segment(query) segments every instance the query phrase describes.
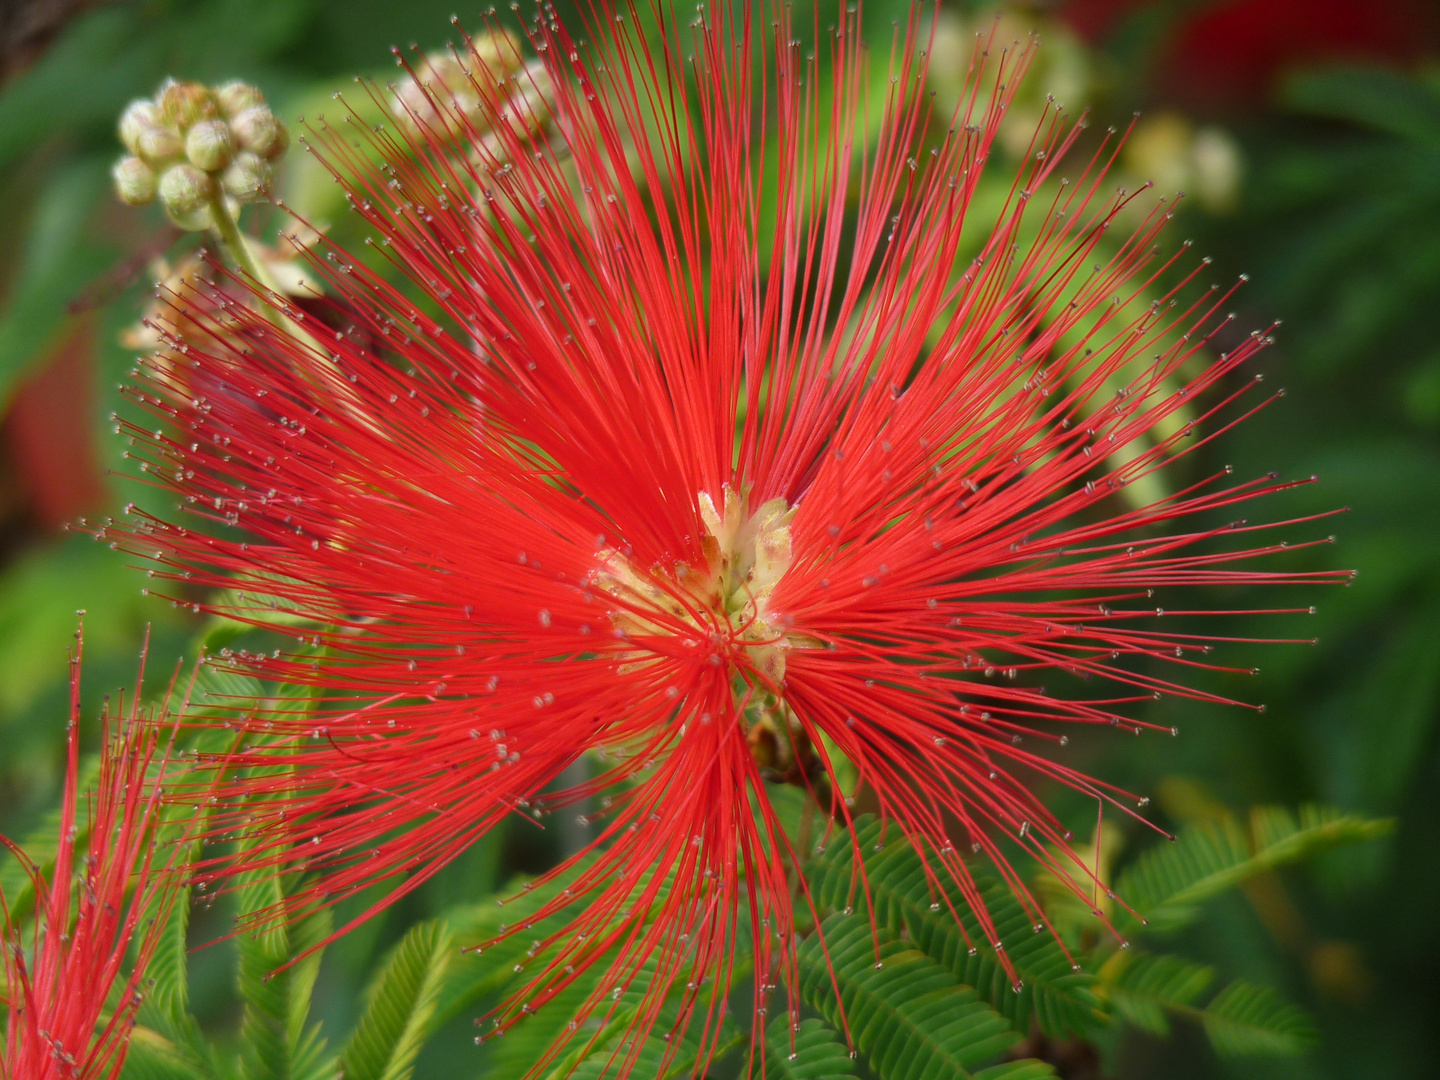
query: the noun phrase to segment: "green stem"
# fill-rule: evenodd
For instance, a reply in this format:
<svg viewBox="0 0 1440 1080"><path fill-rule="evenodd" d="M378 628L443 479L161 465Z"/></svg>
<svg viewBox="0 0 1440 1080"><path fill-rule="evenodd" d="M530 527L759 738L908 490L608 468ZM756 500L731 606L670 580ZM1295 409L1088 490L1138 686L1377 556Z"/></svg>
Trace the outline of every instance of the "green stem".
<svg viewBox="0 0 1440 1080"><path fill-rule="evenodd" d="M326 355L325 350L313 336L288 317L282 309L286 306L285 294L275 279L255 255L225 203L223 195L217 195L210 205L213 233L231 264L260 288L271 294L275 299L270 303L261 302L261 308L267 320L279 330L302 345L318 350L321 356Z"/></svg>
<svg viewBox="0 0 1440 1080"><path fill-rule="evenodd" d="M225 203L223 196L215 196L210 208L214 233L223 251L235 267L248 276L261 287L278 295L283 295L274 279L254 255Z"/></svg>

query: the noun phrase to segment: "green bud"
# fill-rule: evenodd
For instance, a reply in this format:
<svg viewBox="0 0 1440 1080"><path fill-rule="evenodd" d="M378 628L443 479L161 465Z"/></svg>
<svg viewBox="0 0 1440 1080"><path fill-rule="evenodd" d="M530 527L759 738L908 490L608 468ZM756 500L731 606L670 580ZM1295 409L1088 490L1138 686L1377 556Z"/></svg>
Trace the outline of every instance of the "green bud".
<svg viewBox="0 0 1440 1080"><path fill-rule="evenodd" d="M166 121L183 133L191 126L200 121L214 117L218 111L217 103L207 88L200 83L192 82L179 83L171 82L164 86L159 99L160 107Z"/></svg>
<svg viewBox="0 0 1440 1080"><path fill-rule="evenodd" d="M203 228L208 222L208 215L203 215L205 222L198 226L186 224L207 208L214 194L214 184L208 173L188 164L180 164L167 169L160 177L158 188L159 197L166 211L176 223L187 228Z"/></svg>
<svg viewBox="0 0 1440 1080"><path fill-rule="evenodd" d="M266 197L269 193L273 177L273 167L256 153L243 151L237 154L222 176L222 184L226 193L241 203L256 202Z"/></svg>
<svg viewBox="0 0 1440 1080"><path fill-rule="evenodd" d="M185 141L186 155L192 165L208 172L214 172L224 168L230 161L234 152L233 140L229 126L223 120L215 119L198 122L189 129Z"/></svg>
<svg viewBox="0 0 1440 1080"><path fill-rule="evenodd" d="M182 157L184 150L184 143L180 136L170 127L155 126L143 128L136 137L135 153L151 165L160 165Z"/></svg>
<svg viewBox="0 0 1440 1080"><path fill-rule="evenodd" d="M133 206L142 206L154 200L157 189L157 178L155 172L139 158L134 156L125 156L118 161L112 171L116 192L121 201Z"/></svg>
<svg viewBox="0 0 1440 1080"><path fill-rule="evenodd" d="M241 149L252 151L264 158L273 159L283 153L288 143L288 134L283 125L264 104L243 110L231 122L231 129Z"/></svg>
<svg viewBox="0 0 1440 1080"><path fill-rule="evenodd" d="M160 111L154 102L147 99L138 99L130 103L121 115L118 125L118 133L120 141L132 154L141 154L139 140L142 133L148 129L162 126L163 122Z"/></svg>
<svg viewBox="0 0 1440 1080"><path fill-rule="evenodd" d="M258 88L238 80L233 80L216 89L214 93L221 112L228 119L232 119L247 109L264 105L264 98Z"/></svg>
<svg viewBox="0 0 1440 1080"><path fill-rule="evenodd" d="M475 73L478 78L487 74L496 81L519 70L524 64L520 37L510 30L501 28L493 32L476 35L471 41L469 53L472 59L484 69Z"/></svg>

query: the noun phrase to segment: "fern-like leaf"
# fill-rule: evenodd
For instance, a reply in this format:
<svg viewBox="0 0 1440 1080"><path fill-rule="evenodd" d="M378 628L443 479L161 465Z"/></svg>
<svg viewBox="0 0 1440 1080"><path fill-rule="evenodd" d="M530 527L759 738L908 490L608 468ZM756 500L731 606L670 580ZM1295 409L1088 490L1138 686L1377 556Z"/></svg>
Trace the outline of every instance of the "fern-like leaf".
<svg viewBox="0 0 1440 1080"><path fill-rule="evenodd" d="M637 1052L633 1052L629 1041L622 1041L614 1047L596 1051L588 1056L566 1075L568 1080L611 1080L621 1075L621 1066L630 1065L629 1076L651 1080L674 1080L692 1075L698 1056L698 1047L690 1039L666 1040L659 1036L651 1036L644 1040ZM675 1043L672 1051L671 1042Z"/></svg>
<svg viewBox="0 0 1440 1080"><path fill-rule="evenodd" d="M793 1049L788 1018L782 1016L772 1023L767 1031L766 1052L766 1077L770 1080L849 1080L855 1076L855 1064L843 1040L834 1029L824 1022L814 1018L803 1021L794 1034ZM752 1075L758 1079L760 1073L757 1067Z"/></svg>
<svg viewBox="0 0 1440 1080"><path fill-rule="evenodd" d="M1231 817L1183 829L1175 843L1148 850L1118 881L1116 891L1136 913L1158 929L1174 929L1195 919L1199 903L1264 871L1300 860L1330 846L1379 836L1391 829L1391 821L1361 818L1324 807L1304 806L1297 814L1280 807L1258 807L1252 811L1249 829ZM1134 932L1133 918L1120 919L1120 930Z"/></svg>
<svg viewBox="0 0 1440 1080"><path fill-rule="evenodd" d="M367 992L367 1006L341 1056L346 1080L409 1080L416 1057L423 1046L455 946L452 930L444 922L432 921L414 926L396 947Z"/></svg>
<svg viewBox="0 0 1440 1080"><path fill-rule="evenodd" d="M132 1039L132 1047L143 1044L137 1064L132 1068L128 1058L124 1076L145 1076L192 1075L204 1077L216 1075L218 1068L216 1055L205 1039L198 1023L189 1011L188 982L188 930L190 910L190 888L181 886L178 895L169 906L165 922L144 973L144 997L137 1014L138 1032L149 1032L150 1041ZM165 907L165 896L155 898L147 918Z"/></svg>
<svg viewBox="0 0 1440 1080"><path fill-rule="evenodd" d="M987 941L987 936L959 890L948 882L944 897L934 891L918 854L907 841L892 834L879 853L874 852L882 837L882 824L871 817L857 822L853 838L865 855L864 866L877 921L892 937L907 933L914 946L951 972L960 983L974 988L1019 1031L1027 1031L1032 1018L1049 1037L1091 1033L1104 1022L1089 974L1075 971L1070 960L1049 933L1036 933L1031 920L1007 886L993 881L981 881L982 897L1022 985L1018 994ZM806 867L816 901L821 908L863 910L865 893L854 870L853 847L847 838L839 838Z"/></svg>
<svg viewBox="0 0 1440 1080"><path fill-rule="evenodd" d="M1201 1019L1207 1034L1216 1051L1225 1056L1291 1056L1301 1052L1317 1038L1314 1026L1304 1011L1283 999L1271 989L1237 981L1226 987L1203 1011Z"/></svg>
<svg viewBox="0 0 1440 1080"><path fill-rule="evenodd" d="M877 948L868 918L836 914L825 921L818 936L808 939L799 952L802 997L838 1028L846 1029L873 1069L884 1080L966 1080L978 1066L999 1055L1018 1038L1008 1022L928 956L897 942L881 941Z"/></svg>
<svg viewBox="0 0 1440 1080"><path fill-rule="evenodd" d="M1210 986L1214 973L1209 967L1172 955L1154 955L1124 951L1115 954L1101 971L1101 978L1116 1013L1134 1026L1158 1036L1168 1035L1170 1028L1167 1011L1189 1007Z"/></svg>
<svg viewBox="0 0 1440 1080"><path fill-rule="evenodd" d="M331 925L330 909L323 909L293 922L275 922L256 927L237 936L240 993L246 1004L242 1021L242 1074L246 1080L326 1080L334 1073L332 1062L325 1058L325 1045L318 1025L307 1025L311 993L320 962L319 943L329 936ZM242 915L273 908L282 900L281 881L271 875L249 880L239 891ZM303 961L294 959L309 951Z"/></svg>
<svg viewBox="0 0 1440 1080"><path fill-rule="evenodd" d="M178 1046L158 1032L140 1024L132 1030L120 1080L209 1080L212 1074L206 1069L197 1065L185 1048Z"/></svg>
<svg viewBox="0 0 1440 1080"><path fill-rule="evenodd" d="M145 970L145 996L139 1015L140 1023L151 1023L172 1039L188 1018L188 955L187 942L190 906L190 889L182 888L170 908L163 928ZM162 900L158 899L153 907L159 908Z"/></svg>
<svg viewBox="0 0 1440 1080"><path fill-rule="evenodd" d="M34 881L25 865L13 855L0 848L0 894L4 899L12 923L17 926L33 913L35 902ZM58 846L63 807L58 806L47 814L19 845L32 866L47 882L52 877ZM88 755L80 760L76 789L80 793L78 811L74 822L76 830L75 849L79 853L87 848L89 832L89 816L85 811L84 793L93 789L98 779L100 760L99 755Z"/></svg>
<svg viewBox="0 0 1440 1080"><path fill-rule="evenodd" d="M528 925L528 934L514 936L479 953L473 950L459 953L449 968L440 993L434 1023L437 1028L456 1018L484 997L513 987L534 956L532 948L568 922L575 910L570 907L537 922L534 914L572 881L591 862L586 858L565 874L549 880L540 888L530 888L500 903L494 898L481 902L458 906L445 912L444 917L461 947L474 945L497 936L505 925Z"/></svg>

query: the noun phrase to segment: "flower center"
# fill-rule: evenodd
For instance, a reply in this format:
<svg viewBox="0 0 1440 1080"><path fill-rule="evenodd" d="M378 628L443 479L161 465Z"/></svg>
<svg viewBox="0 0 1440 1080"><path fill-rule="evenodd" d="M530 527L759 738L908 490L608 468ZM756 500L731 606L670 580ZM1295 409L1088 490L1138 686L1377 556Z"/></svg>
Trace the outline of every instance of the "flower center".
<svg viewBox="0 0 1440 1080"><path fill-rule="evenodd" d="M792 561L790 523L796 511L781 498L770 499L750 512L747 496L725 484L720 507L706 491L699 494L704 566L698 568L679 562L671 574L658 567L648 573L638 572L618 549L608 547L597 554L600 562L591 583L620 602L610 617L620 635L633 639L681 635L707 641L720 634L727 648L743 650L749 666L778 690L783 683L788 638L772 621L769 599ZM626 654L624 667L633 670L658 658L652 653L638 648Z"/></svg>

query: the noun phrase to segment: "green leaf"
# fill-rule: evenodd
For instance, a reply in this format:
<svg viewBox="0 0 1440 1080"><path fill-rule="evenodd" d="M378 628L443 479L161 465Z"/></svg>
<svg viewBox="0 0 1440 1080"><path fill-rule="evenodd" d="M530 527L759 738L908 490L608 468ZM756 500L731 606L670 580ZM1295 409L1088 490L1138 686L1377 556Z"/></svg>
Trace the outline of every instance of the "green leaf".
<svg viewBox="0 0 1440 1080"><path fill-rule="evenodd" d="M811 1018L802 1022L794 1035L793 1051L787 1017L782 1016L770 1024L766 1038L766 1076L778 1080L845 1080L855 1076L854 1063L843 1040L835 1030L821 1020Z"/></svg>
<svg viewBox="0 0 1440 1080"><path fill-rule="evenodd" d="M1057 1076L1054 1066L1046 1062L1033 1059L1022 1059L1000 1064L980 1071L975 1074L976 1080L1049 1080Z"/></svg>
<svg viewBox="0 0 1440 1080"><path fill-rule="evenodd" d="M175 619L170 605L140 595L138 577L120 569L120 558L105 544L74 533L66 540L36 548L8 563L0 575L0 652L7 676L0 684L0 723L23 714L47 688L62 686L68 673L63 659L76 631L76 608L88 609L84 628L87 656L133 654L134 647L147 620L157 623L157 630ZM119 678L130 678L134 671L133 659Z"/></svg>
<svg viewBox="0 0 1440 1080"><path fill-rule="evenodd" d="M1187 1007L1209 987L1214 975L1212 968L1172 955L1154 955L1124 951L1115 954L1102 970L1101 975L1116 1013L1131 1024L1154 1035L1163 1036L1169 1034L1169 1021L1165 1010Z"/></svg>
<svg viewBox="0 0 1440 1080"><path fill-rule="evenodd" d="M1149 849L1119 878L1115 892L1156 929L1171 929L1187 924L1197 916L1199 903L1264 871L1301 860L1333 845L1378 837L1392 829L1391 821L1362 818L1325 807L1303 806L1297 814L1281 807L1259 807L1252 810L1249 830L1231 817L1185 828L1174 843ZM1121 917L1116 926L1124 933L1138 929L1133 917Z"/></svg>
<svg viewBox="0 0 1440 1080"><path fill-rule="evenodd" d="M17 925L32 914L36 900L34 882L19 860L4 849L0 849L0 896L4 899L11 921ZM46 882L52 877L57 854L63 808L58 806L47 814L19 845ZM77 853L83 854L89 841L89 818L85 811L85 794L95 786L99 773L100 759L98 755L85 755L79 762L76 791L79 795L75 820L76 834L75 845Z"/></svg>
<svg viewBox="0 0 1440 1080"><path fill-rule="evenodd" d="M1440 144L1440 93L1419 80L1379 68L1336 68L1331 70L1301 73L1289 79L1282 89L1283 100L1291 108L1313 115L1347 121L1378 131L1399 136L1416 142Z"/></svg>
<svg viewBox="0 0 1440 1080"><path fill-rule="evenodd" d="M1238 981L1226 987L1203 1011L1201 1020L1214 1048L1223 1056L1292 1056L1300 1053L1316 1039L1316 1031L1307 1014L1297 1006L1285 1001L1273 990Z"/></svg>
<svg viewBox="0 0 1440 1080"><path fill-rule="evenodd" d="M518 977L532 957L530 947L567 923L574 909L566 909L532 925L530 933L515 936L478 954L472 951L458 955L449 967L440 994L434 1023L438 1028L458 1016L480 999L503 989ZM526 891L500 905L495 898L450 909L443 916L461 946L471 945L491 938L498 934L502 925L530 922L537 911L560 890L573 880L573 872L547 883L545 887ZM516 1027L519 1033L551 1011L548 1007ZM506 1047L513 1045L517 1038L507 1037ZM555 1011L562 1010L555 1002Z"/></svg>
<svg viewBox="0 0 1440 1080"><path fill-rule="evenodd" d="M449 963L455 951L454 935L449 926L439 920L418 924L405 935L367 991L367 1007L341 1056L346 1080L407 1080L425 1040Z"/></svg>
<svg viewBox="0 0 1440 1080"><path fill-rule="evenodd" d="M187 944L191 896L190 889L184 886L173 899L155 949L144 971L145 995L137 1015L138 1031L148 1031L152 1037L140 1052L140 1064L135 1064L136 1076L175 1077L209 1077L217 1075L217 1055L202 1033L198 1022L189 1012L188 957ZM153 910L171 899L162 894L152 901ZM127 1058L125 1076L131 1076L131 1064ZM132 1056L137 1043L132 1040Z"/></svg>
<svg viewBox="0 0 1440 1080"><path fill-rule="evenodd" d="M96 157L79 160L51 179L35 206L18 273L0 317L0 408L6 407L19 382L51 342L68 317L69 306L89 282L105 270L113 259L111 251L88 235L87 225L96 206L109 198L109 160Z"/></svg>
<svg viewBox="0 0 1440 1080"><path fill-rule="evenodd" d="M1007 1017L1018 1031L1027 1030L1032 1019L1052 1038L1091 1031L1103 1023L1090 974L1078 972L1052 935L1034 932L1033 923L1007 886L995 881L981 881L981 895L1010 960L1023 982L1019 993L987 942L988 936L954 883L946 882L946 898L935 895L916 850L893 830L881 853L874 853L882 835L881 822L867 817L855 823L854 840L864 855L865 873L878 922L893 936L907 934L915 947L946 968L961 982L978 990L995 1009ZM806 866L817 905L838 910L851 905L863 909L865 892L855 885L853 845L843 836ZM971 944L984 946L972 952Z"/></svg>
<svg viewBox="0 0 1440 1080"><path fill-rule="evenodd" d="M188 1017L187 939L190 909L190 889L183 886L171 904L155 948L145 969L145 996L140 1012L140 1023L154 1023L164 1034L172 1036ZM152 908L158 907L169 899L161 894L152 903Z"/></svg>
<svg viewBox="0 0 1440 1080"><path fill-rule="evenodd" d="M1019 1038L1007 1021L929 957L900 943L882 940L877 947L868 918L833 914L799 950L801 994L836 1027L847 1030L875 1072L886 1080L966 1080L974 1068L997 1056Z"/></svg>
<svg viewBox="0 0 1440 1080"><path fill-rule="evenodd" d="M211 1075L207 1070L197 1067L188 1053L156 1031L141 1024L133 1029L121 1076L122 1080L206 1080Z"/></svg>
<svg viewBox="0 0 1440 1080"><path fill-rule="evenodd" d="M577 1012L610 969L611 954L601 958L572 984L512 1030L512 1034L529 1027L528 1044L506 1039L505 1053L496 1055L491 1065L498 1075L519 1075L544 1059L548 1061L563 1038L574 1039L568 1053L544 1075L550 1080L614 1077L617 1070L628 1066L627 1076L665 1078L691 1076L702 1051L698 1040L691 1036L694 1014L682 1024L680 1013L683 988L693 976L688 968L674 973L658 1003L653 997L659 978L660 957L651 954L625 979L624 989L580 1022ZM727 1011L719 1013L719 1027L711 1033L712 1063L720 1061L746 1040ZM730 989L751 969L748 957L731 971ZM654 1016L637 1048L637 1026L646 1016ZM549 1012L546 1028L539 1019ZM555 1033L545 1040L547 1029Z"/></svg>
<svg viewBox="0 0 1440 1080"><path fill-rule="evenodd" d="M613 1048L598 1049L583 1060L568 1076L568 1080L599 1080L616 1077L621 1066L629 1062L631 1076L648 1080L671 1080L692 1075L698 1056L698 1048L693 1041L684 1038L676 1039L672 1054L670 1043L657 1034L646 1038L632 1059L628 1039Z"/></svg>
<svg viewBox="0 0 1440 1080"><path fill-rule="evenodd" d="M330 909L322 909L290 922L271 922L237 935L240 993L246 1004L242 1021L242 1074L246 1080L320 1080L333 1074L333 1063L324 1056L325 1045L318 1025L307 1026L311 994L320 963L319 944L330 935L332 922ZM281 881L273 876L252 877L239 890L242 917L276 906L283 898Z"/></svg>
<svg viewBox="0 0 1440 1080"><path fill-rule="evenodd" d="M559 1042L570 1035L568 1027L598 983L599 971L591 969L532 1014L522 1018L499 1041L491 1043L491 1068L498 1075L521 1075L542 1059ZM593 1014L578 1030L576 1038L589 1040L600 1028L601 1016ZM495 959L491 960L500 970L499 974L509 977L512 971L511 958ZM571 1052L575 1060L580 1060L582 1054Z"/></svg>
<svg viewBox="0 0 1440 1080"><path fill-rule="evenodd" d="M614 1001L594 1010L579 1030L575 1045L548 1074L549 1080L559 1080L582 1074L579 1070L584 1069L597 1076L605 1072L604 1066L613 1059L624 1061L628 1055L632 1029L658 976L659 959L651 954L634 972ZM576 1008L584 1003L611 966L603 956L571 986L577 992L563 1010L555 1009L559 996L545 1005L539 1012L551 1011L551 1021L560 1020L568 1026ZM675 1026L677 1013L673 1005L664 1002L652 1030L668 1032ZM684 980L676 978L666 990L667 997ZM527 1064L539 1060L539 1053L525 1059ZM664 1055L663 1050L655 1060L657 1067Z"/></svg>

